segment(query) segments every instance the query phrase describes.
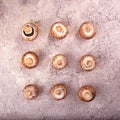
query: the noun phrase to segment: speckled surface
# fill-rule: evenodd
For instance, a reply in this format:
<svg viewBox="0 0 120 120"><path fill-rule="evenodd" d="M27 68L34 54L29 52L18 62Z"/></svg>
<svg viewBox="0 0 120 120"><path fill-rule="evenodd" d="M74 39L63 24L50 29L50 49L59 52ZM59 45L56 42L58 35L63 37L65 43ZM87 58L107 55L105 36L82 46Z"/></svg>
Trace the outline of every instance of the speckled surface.
<svg viewBox="0 0 120 120"><path fill-rule="evenodd" d="M99 119L104 120L120 120L120 97L119 93L120 89L120 15L119 11L120 7L120 0L0 0L0 120L28 120L37 120L41 119L46 120L59 120L63 119L80 120L95 120ZM32 21L36 21L40 29L40 33L35 41L31 42L26 41L22 39L21 34L21 29L24 23ZM69 29L69 34L65 39L60 41L56 41L51 38L49 34L50 26L57 21L63 21L68 25ZM79 27L82 22L90 20L95 23L97 27L97 34L92 40L86 41L79 37L78 32ZM21 56L28 51L33 51L39 54L40 58L40 64L35 68L30 70L25 68L21 65ZM80 87L87 84L92 85L96 90L97 95L95 99L91 102L87 103L81 102L77 96L77 92ZM60 101L56 101L51 98L49 91L53 84L57 83L64 83L68 88L68 96L64 100ZM90 72L83 72L79 67L79 61L82 56L89 53L95 56L97 61L97 65L95 70ZM30 83L35 83L40 87L40 91L39 97L32 101L24 100L23 96L22 91L25 85ZM55 54L60 53L67 55L69 64L64 70L57 71L51 67L51 59Z"/></svg>

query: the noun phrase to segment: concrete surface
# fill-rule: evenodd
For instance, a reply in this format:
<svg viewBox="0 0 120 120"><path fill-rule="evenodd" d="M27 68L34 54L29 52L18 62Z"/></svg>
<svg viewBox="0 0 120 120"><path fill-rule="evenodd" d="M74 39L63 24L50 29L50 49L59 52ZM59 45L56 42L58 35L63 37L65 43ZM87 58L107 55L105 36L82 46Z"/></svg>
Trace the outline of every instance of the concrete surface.
<svg viewBox="0 0 120 120"><path fill-rule="evenodd" d="M61 120L65 119L76 120L99 120L97 119L106 120L120 120L120 15L119 11L120 7L120 0L0 0L0 120L24 120L22 119L29 120ZM40 33L36 40L32 42L28 42L22 39L21 34L21 29L22 25L30 21L36 21L40 29ZM65 22L68 26L70 31L68 36L62 41L56 41L51 38L49 34L50 26L57 21L61 21ZM86 41L79 37L77 32L81 23L88 20L92 21L96 24L97 28L97 34L94 38L89 41ZM30 70L24 68L21 64L21 55L30 50L37 52L40 56L40 61L39 65L35 68ZM97 94L96 98L92 102L86 103L80 101L77 96L77 92L80 86L88 84L91 85L96 89ZM95 70L91 72L83 72L79 67L79 61L82 55L86 54L88 53L93 54L96 58L97 62L97 66ZM58 83L65 83L68 88L68 95L65 99L61 101L57 101L53 100L49 94L49 91L52 85ZM22 91L25 85L30 83L36 83L40 88L40 94L38 98L32 101L24 100L23 96ZM68 56L69 65L63 70L58 71L54 70L51 66L51 58L58 53L62 53Z"/></svg>

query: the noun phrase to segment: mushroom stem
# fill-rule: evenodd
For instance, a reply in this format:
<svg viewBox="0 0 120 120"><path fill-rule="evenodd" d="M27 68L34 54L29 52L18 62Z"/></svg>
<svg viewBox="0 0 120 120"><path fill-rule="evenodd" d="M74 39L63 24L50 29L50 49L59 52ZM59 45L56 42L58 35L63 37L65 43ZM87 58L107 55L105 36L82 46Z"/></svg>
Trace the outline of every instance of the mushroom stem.
<svg viewBox="0 0 120 120"><path fill-rule="evenodd" d="M85 102L90 102L91 101L95 98L96 94L96 93L93 87L92 87L88 85L81 87L78 92L78 95L80 99L81 100Z"/></svg>

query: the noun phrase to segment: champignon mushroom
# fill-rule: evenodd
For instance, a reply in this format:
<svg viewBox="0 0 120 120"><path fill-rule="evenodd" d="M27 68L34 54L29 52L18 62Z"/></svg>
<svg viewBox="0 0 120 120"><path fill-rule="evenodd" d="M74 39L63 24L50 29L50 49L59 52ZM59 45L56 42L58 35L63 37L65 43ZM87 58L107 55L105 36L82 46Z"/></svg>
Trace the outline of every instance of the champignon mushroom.
<svg viewBox="0 0 120 120"><path fill-rule="evenodd" d="M96 93L93 87L92 87L88 85L81 87L78 92L79 99L85 102L89 102L93 100L95 98L96 94Z"/></svg>
<svg viewBox="0 0 120 120"><path fill-rule="evenodd" d="M53 86L50 91L52 98L54 98L56 100L60 100L64 99L67 95L67 89L65 85L63 84L57 84Z"/></svg>
<svg viewBox="0 0 120 120"><path fill-rule="evenodd" d="M58 40L62 39L67 36L68 32L68 28L64 23L60 22L57 22L53 24L50 30L51 35L56 39Z"/></svg>
<svg viewBox="0 0 120 120"><path fill-rule="evenodd" d="M94 37L96 34L96 28L93 23L89 22L85 22L80 26L79 30L79 34L80 34L82 38L86 39L90 39Z"/></svg>
<svg viewBox="0 0 120 120"><path fill-rule="evenodd" d="M95 58L91 55L85 55L81 58L80 62L80 66L82 69L82 70L86 71L90 71L94 69L96 65L96 63Z"/></svg>
<svg viewBox="0 0 120 120"><path fill-rule="evenodd" d="M25 99L29 100L33 100L34 99L38 96L39 92L39 90L37 86L32 84L30 84L26 86L25 87L23 90L23 94Z"/></svg>
<svg viewBox="0 0 120 120"><path fill-rule="evenodd" d="M31 51L27 52L22 56L22 64L27 68L33 68L37 66L39 62L39 58L37 54Z"/></svg>
<svg viewBox="0 0 120 120"><path fill-rule="evenodd" d="M57 54L57 55L53 57L52 62L53 67L58 70L65 68L67 64L67 57L65 55L61 54Z"/></svg>
<svg viewBox="0 0 120 120"><path fill-rule="evenodd" d="M23 26L22 31L22 36L25 40L32 41L37 38L39 31L37 26L35 25L37 24L31 23L27 23Z"/></svg>

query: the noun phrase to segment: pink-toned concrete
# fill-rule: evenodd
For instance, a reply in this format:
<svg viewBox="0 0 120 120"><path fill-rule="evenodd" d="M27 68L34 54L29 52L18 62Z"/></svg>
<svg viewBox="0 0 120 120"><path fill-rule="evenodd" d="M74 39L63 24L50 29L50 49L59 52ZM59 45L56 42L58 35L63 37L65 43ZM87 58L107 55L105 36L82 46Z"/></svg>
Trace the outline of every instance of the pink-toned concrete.
<svg viewBox="0 0 120 120"><path fill-rule="evenodd" d="M97 119L114 120L112 119L119 120L120 118L120 50L120 0L0 0L0 120L27 120L37 120L41 119L46 120L57 120L66 119L75 120L79 119L80 120L99 120ZM40 33L35 41L31 42L26 41L22 39L21 32L22 25L29 21L37 22L40 29ZM51 25L57 21L63 21L68 25L69 29L69 34L64 40L58 41L52 40L54 39L50 37L49 32ZM92 40L86 41L79 37L78 33L79 25L85 21L90 21L94 22L97 27L97 34ZM35 68L30 70L23 67L21 63L21 56L28 51L34 51L39 54L40 58L40 64ZM87 85L91 85L95 88L97 96L92 102L86 103L80 101L77 96L77 92L80 86ZM65 99L60 101L56 101L52 99L49 93L50 88L57 83L63 83L67 85L68 91L68 95ZM90 72L84 72L80 69L79 65L79 61L82 55L88 54L89 53L96 57L97 65L95 70ZM36 83L40 88L40 94L35 100L31 101L24 100L23 96L22 91L25 85L30 83ZM63 70L57 71L51 67L51 61L53 56L59 53L65 54L68 58L69 65Z"/></svg>

